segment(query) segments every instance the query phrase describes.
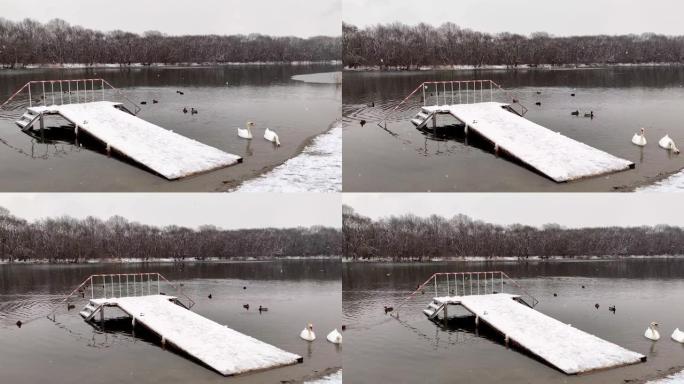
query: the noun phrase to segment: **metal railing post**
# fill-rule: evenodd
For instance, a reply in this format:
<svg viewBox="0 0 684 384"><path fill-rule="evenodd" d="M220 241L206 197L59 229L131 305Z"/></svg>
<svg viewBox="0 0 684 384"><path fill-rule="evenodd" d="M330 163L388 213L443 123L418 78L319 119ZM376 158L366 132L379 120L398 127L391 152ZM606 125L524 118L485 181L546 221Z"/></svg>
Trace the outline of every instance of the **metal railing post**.
<svg viewBox="0 0 684 384"><path fill-rule="evenodd" d="M43 94L43 106L46 106L46 98L45 87L45 83L43 82L41 82Z"/></svg>
<svg viewBox="0 0 684 384"><path fill-rule="evenodd" d="M422 87L423 101L423 106L427 105L426 104L426 95L425 88L426 86L424 82L421 86Z"/></svg>
<svg viewBox="0 0 684 384"><path fill-rule="evenodd" d="M101 87L102 97L102 101L105 101L105 92L104 83L104 79L101 79Z"/></svg>
<svg viewBox="0 0 684 384"><path fill-rule="evenodd" d="M451 103L453 106L454 102L454 90L453 83L452 81L450 85L451 87Z"/></svg>

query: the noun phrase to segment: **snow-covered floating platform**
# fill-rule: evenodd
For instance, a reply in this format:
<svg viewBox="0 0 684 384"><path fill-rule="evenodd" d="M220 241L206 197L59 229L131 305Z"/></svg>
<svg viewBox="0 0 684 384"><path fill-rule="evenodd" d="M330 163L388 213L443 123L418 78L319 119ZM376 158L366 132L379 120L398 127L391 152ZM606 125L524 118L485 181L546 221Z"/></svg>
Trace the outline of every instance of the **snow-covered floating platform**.
<svg viewBox="0 0 684 384"><path fill-rule="evenodd" d="M496 151L503 151L557 182L564 182L634 168L634 163L614 156L539 125L511 111L508 104L496 102L481 102L472 104L462 104L431 106L425 106L411 121L419 128L423 127L438 114L449 114L465 124L466 133L472 129L494 144Z"/></svg>
<svg viewBox="0 0 684 384"><path fill-rule="evenodd" d="M145 296L92 299L80 314L88 321L99 314L104 317L102 310L107 307L117 307L133 318L133 324L141 324L160 336L163 344L171 344L179 349L225 376L295 364L303 361L300 356L293 354L219 324L174 303L176 297L163 295L149 295Z"/></svg>
<svg viewBox="0 0 684 384"><path fill-rule="evenodd" d="M541 313L517 301L520 296L504 293L480 295L436 297L424 312L429 318L435 318L440 312L447 311L448 305L460 305L476 316L476 323L482 321L503 334L507 342L513 342L566 374L577 374L647 361L645 356L629 350L568 325Z"/></svg>
<svg viewBox="0 0 684 384"><path fill-rule="evenodd" d="M141 119L123 110L121 103L106 101L95 101L93 102L29 107L27 113L16 123L23 129L28 129L45 115L59 115L75 125L76 132L83 130L106 144L108 151L114 150L170 180L176 179L240 163L242 158L180 135Z"/></svg>

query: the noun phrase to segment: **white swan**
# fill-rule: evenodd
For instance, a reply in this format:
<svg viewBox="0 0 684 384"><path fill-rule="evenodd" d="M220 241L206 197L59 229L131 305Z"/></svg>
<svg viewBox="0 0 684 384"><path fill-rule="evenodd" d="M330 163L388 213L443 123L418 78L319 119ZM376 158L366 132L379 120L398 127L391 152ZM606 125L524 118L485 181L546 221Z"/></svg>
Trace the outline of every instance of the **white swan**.
<svg viewBox="0 0 684 384"><path fill-rule="evenodd" d="M655 322L651 322L644 335L645 337L651 340L656 341L660 339L660 335L657 329L658 325L659 324Z"/></svg>
<svg viewBox="0 0 684 384"><path fill-rule="evenodd" d="M280 143L278 135L273 131L268 128L266 128L264 135L264 139L275 143L277 145L275 146L280 146Z"/></svg>
<svg viewBox="0 0 684 384"><path fill-rule="evenodd" d="M644 135L646 129L642 128L641 128L639 133L635 133L632 139L632 143L639 146L644 146L648 143Z"/></svg>
<svg viewBox="0 0 684 384"><path fill-rule="evenodd" d="M680 152L675 143L669 136L667 133L663 138L661 138L659 142L659 146L667 150L672 150L674 154L678 154Z"/></svg>
<svg viewBox="0 0 684 384"><path fill-rule="evenodd" d="M679 328L676 328L670 337L674 340L680 343L684 343L684 332L679 330Z"/></svg>
<svg viewBox="0 0 684 384"><path fill-rule="evenodd" d="M334 344L341 344L342 342L342 335L337 331L339 330L335 329L329 333L326 338L330 342Z"/></svg>
<svg viewBox="0 0 684 384"><path fill-rule="evenodd" d="M315 340L316 339L316 335L313 331L313 326L312 324L308 324L306 328L300 333L300 337L305 340L311 342Z"/></svg>
<svg viewBox="0 0 684 384"><path fill-rule="evenodd" d="M254 123L248 121L246 124L246 128L237 128L238 133L238 137L250 140L254 137L253 136L250 128L254 126Z"/></svg>

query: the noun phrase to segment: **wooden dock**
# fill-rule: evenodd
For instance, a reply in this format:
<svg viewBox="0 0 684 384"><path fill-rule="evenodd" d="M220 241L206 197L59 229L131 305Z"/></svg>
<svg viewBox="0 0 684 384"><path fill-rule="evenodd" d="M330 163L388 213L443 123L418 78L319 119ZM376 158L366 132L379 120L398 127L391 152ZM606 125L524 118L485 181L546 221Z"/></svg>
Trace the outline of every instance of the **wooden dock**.
<svg viewBox="0 0 684 384"><path fill-rule="evenodd" d="M505 293L435 297L424 311L427 317L434 318L440 313L447 314L449 305L459 305L474 315L477 323L484 322L503 335L507 344L512 342L567 374L577 374L638 363L647 360L644 355L631 351L554 319L519 302L519 296Z"/></svg>
<svg viewBox="0 0 684 384"><path fill-rule="evenodd" d="M431 121L434 123L438 114L450 114L465 125L466 134L471 130L476 132L494 144L495 152L503 151L557 182L565 182L634 168L634 163L617 157L546 128L527 119L512 111L509 104L494 102L477 102L479 103L430 106L424 106L412 121L419 128L423 127Z"/></svg>
<svg viewBox="0 0 684 384"><path fill-rule="evenodd" d="M141 296L91 299L89 303L80 313L86 320L94 319L99 313L104 319L104 310L108 307L117 307L131 317L134 325L142 325L161 337L162 345L172 345L225 376L295 364L302 361L302 357L285 351L210 320L175 303L176 297L163 295L147 295Z"/></svg>
<svg viewBox="0 0 684 384"><path fill-rule="evenodd" d="M59 115L73 124L77 133L82 130L103 142L107 147L108 152L114 150L158 174L171 180L209 171L240 163L242 158L183 136L143 120L124 110L121 103L106 101L93 101L69 104L33 106L16 122L23 129L29 129L38 121L42 124L43 117L47 115Z"/></svg>

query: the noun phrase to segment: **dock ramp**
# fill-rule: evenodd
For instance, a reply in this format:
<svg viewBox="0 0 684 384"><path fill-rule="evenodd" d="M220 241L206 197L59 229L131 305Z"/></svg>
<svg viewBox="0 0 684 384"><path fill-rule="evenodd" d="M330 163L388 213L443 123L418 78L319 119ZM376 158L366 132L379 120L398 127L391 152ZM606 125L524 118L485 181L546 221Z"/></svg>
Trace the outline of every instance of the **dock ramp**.
<svg viewBox="0 0 684 384"><path fill-rule="evenodd" d="M508 342L513 342L566 374L576 374L633 364L645 361L646 356L626 349L550 317L515 300L515 295L500 293L495 294L464 296L436 297L432 303L447 305L460 305L476 316L476 322L484 322L502 334Z"/></svg>
<svg viewBox="0 0 684 384"><path fill-rule="evenodd" d="M484 322L503 335L507 345L511 342L566 374L579 374L601 369L607 369L646 361L646 356L626 349L557 320L534 309L538 302L536 298L528 293L520 284L501 271L488 271L484 272L445 272L435 273L414 291L395 306L392 312L393 316L399 318L399 311L412 300L434 289L432 302L428 303L423 313L433 321L448 320L450 306L460 306L475 316L475 325Z"/></svg>
<svg viewBox="0 0 684 384"><path fill-rule="evenodd" d="M75 132L85 131L105 144L108 152L115 151L148 169L170 180L178 179L232 165L242 162L242 158L183 136L134 116L141 110L138 105L105 80L99 79L50 80L32 81L27 83L0 105L0 109L12 111L27 109L25 113L16 119L16 123L24 132L32 129L36 123L44 129L44 117L50 115L59 115L74 125Z"/></svg>
<svg viewBox="0 0 684 384"><path fill-rule="evenodd" d="M105 101L97 101L85 103L29 107L27 114L32 124L40 115L59 115L75 125L77 131L84 130L107 145L108 150L114 150L170 180L177 179L240 163L241 157L228 153L165 129L141 119L119 108L120 103Z"/></svg>
<svg viewBox="0 0 684 384"><path fill-rule="evenodd" d="M145 296L95 299L90 301L90 306L95 308L106 307L117 307L132 317L134 324L143 325L161 337L163 345L171 344L225 376L295 364L303 360L300 356L293 354L224 326L171 302L176 298L163 295Z"/></svg>
<svg viewBox="0 0 684 384"><path fill-rule="evenodd" d="M61 301L47 317L56 322L57 311L66 304L67 308L75 306L72 302L85 300L87 302L79 314L91 325L102 330L106 328L106 312L116 310L118 318L121 311L131 318L132 326L144 327L160 337L162 346L171 346L221 374L227 376L299 363L303 361L302 357L286 351L220 324L191 311L195 303L191 298L183 293L182 286L171 283L160 273L144 273L108 274L91 275ZM175 293L169 296L163 291Z"/></svg>
<svg viewBox="0 0 684 384"><path fill-rule="evenodd" d="M433 128L437 126L437 115L449 114L463 123L467 135L471 130L476 132L494 145L495 153L503 152L556 182L565 182L634 168L634 163L617 157L568 137L528 120L524 116L528 109L519 102L520 97L506 90L491 80L466 80L464 81L435 81L423 82L398 104L386 114L379 124L385 128L390 118L401 112L407 112L411 107L409 100L420 95L422 105L421 109L410 121L419 129L432 123Z"/></svg>
<svg viewBox="0 0 684 384"><path fill-rule="evenodd" d="M634 168L634 163L617 157L537 124L511 111L508 104L496 102L481 102L472 104L461 104L423 107L421 113L427 117L420 124L425 123L436 113L448 113L463 123L467 132L473 130L494 144L496 152L503 151L557 182L565 182Z"/></svg>

